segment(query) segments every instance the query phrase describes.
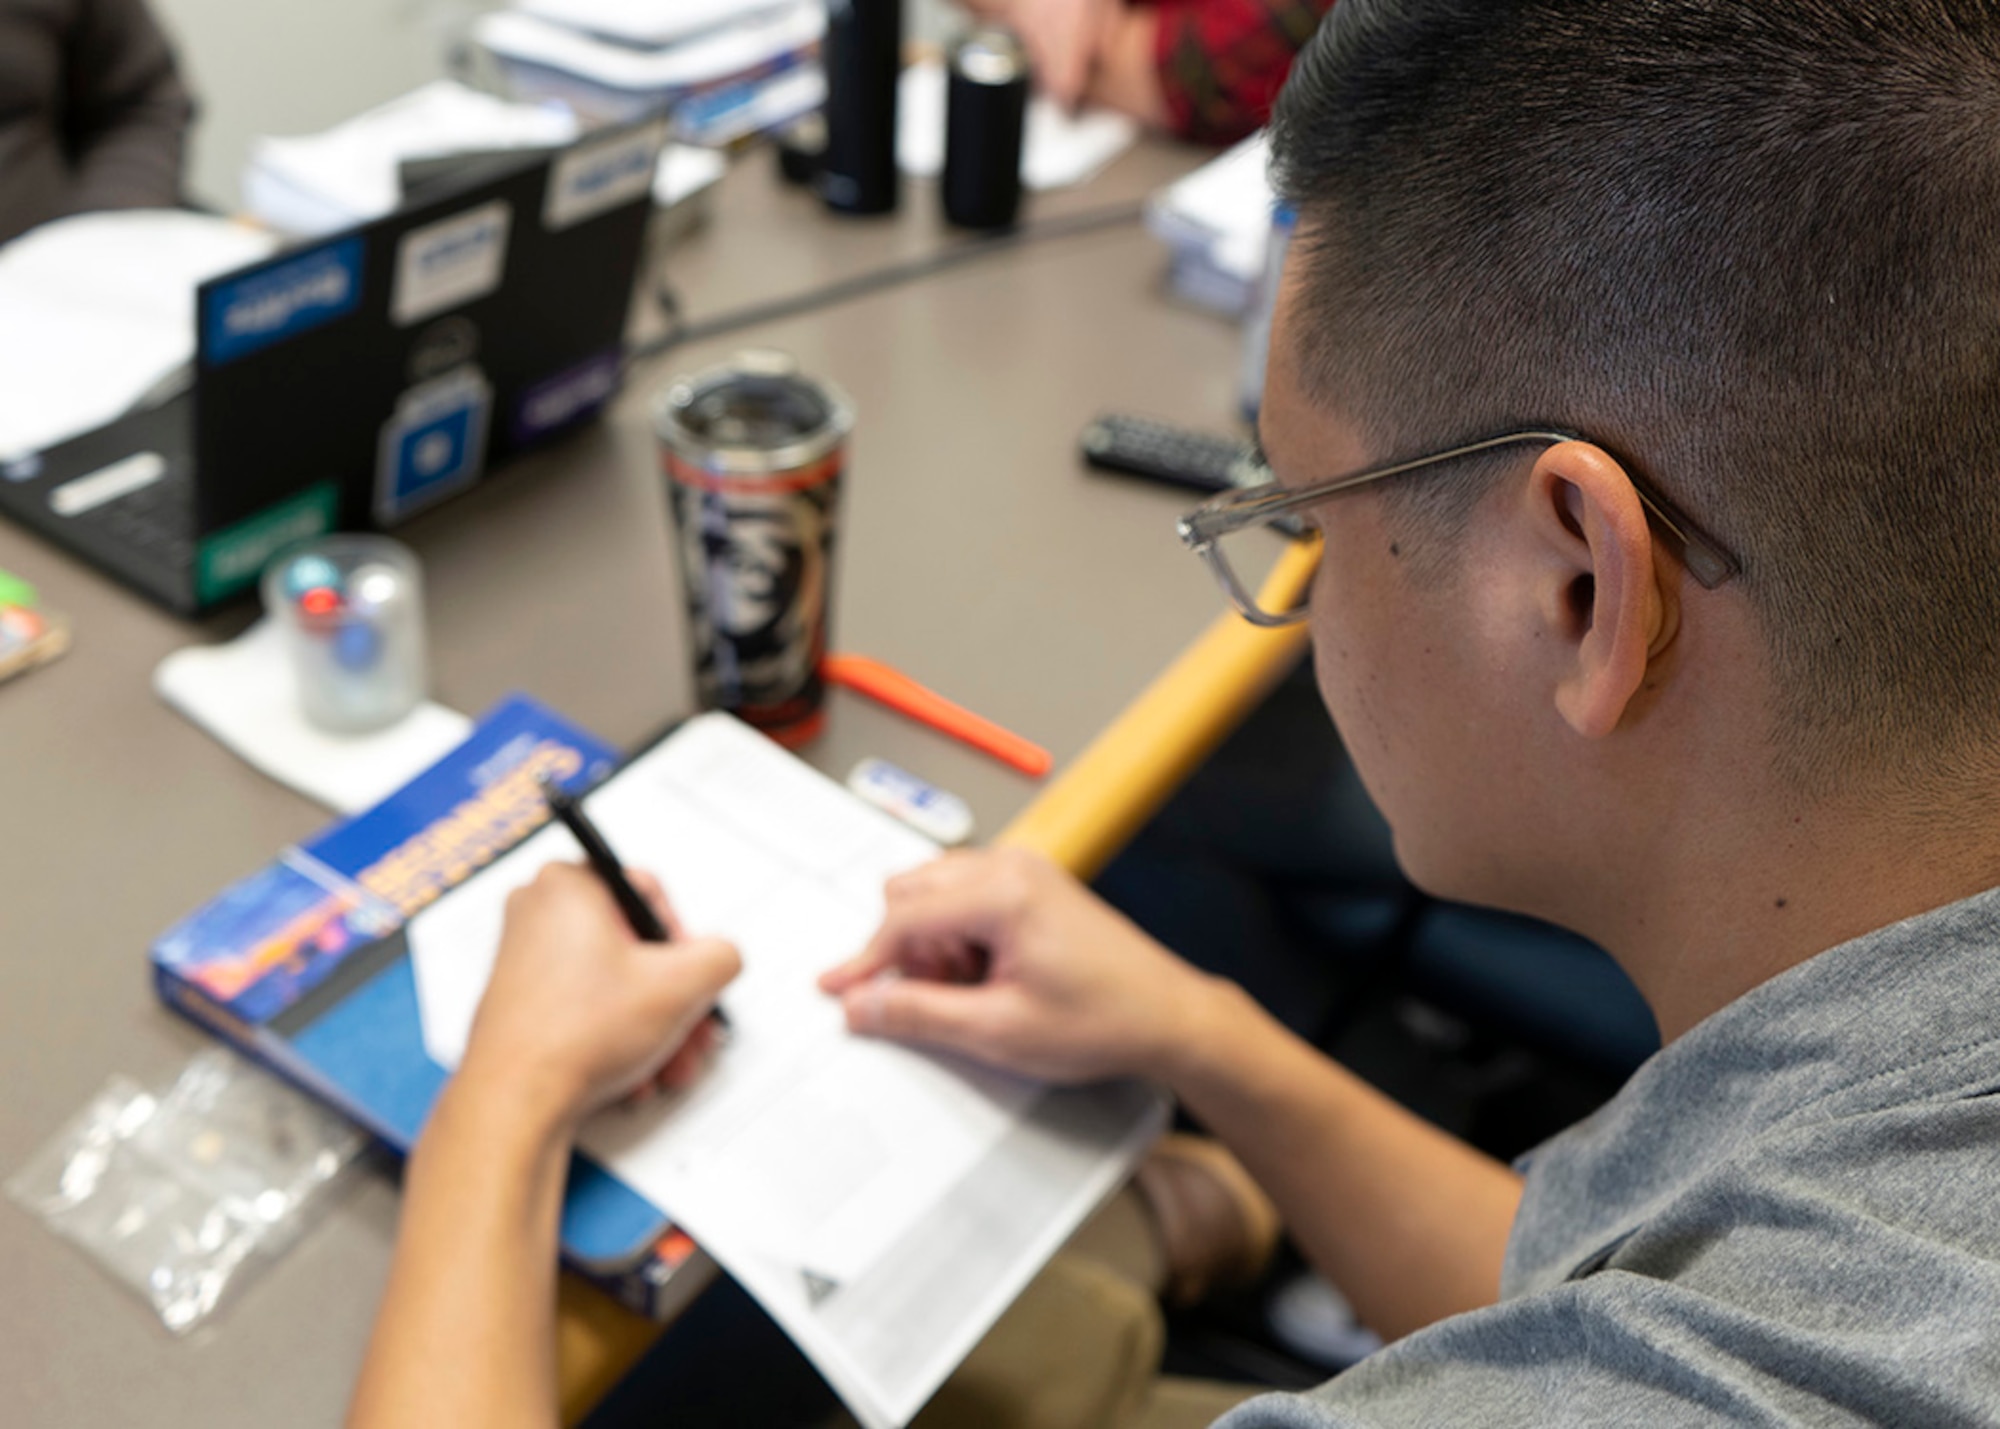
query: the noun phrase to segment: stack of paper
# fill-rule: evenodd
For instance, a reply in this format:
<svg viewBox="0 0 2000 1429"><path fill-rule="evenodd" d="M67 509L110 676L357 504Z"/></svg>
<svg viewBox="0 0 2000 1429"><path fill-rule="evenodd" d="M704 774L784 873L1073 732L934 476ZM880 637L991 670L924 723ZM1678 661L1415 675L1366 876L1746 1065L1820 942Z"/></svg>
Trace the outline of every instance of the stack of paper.
<svg viewBox="0 0 2000 1429"><path fill-rule="evenodd" d="M785 8L788 0L515 0L511 9L564 27L630 46L662 47L731 27L747 17Z"/></svg>
<svg viewBox="0 0 2000 1429"><path fill-rule="evenodd" d="M122 414L191 363L195 348L195 291L203 280L265 257L277 246L272 236L229 220L179 210L131 210L81 215L42 225L0 249L0 461L18 458L95 428Z"/></svg>
<svg viewBox="0 0 2000 1429"><path fill-rule="evenodd" d="M816 974L859 950L881 918L883 878L935 856L938 848L724 714L696 717L591 794L588 809L624 859L658 873L690 931L730 937L743 953L744 973L724 994L732 1031L703 1080L678 1099L599 1113L579 1138L587 1155L671 1216L785 1327L867 1429L904 1425L1095 1204L1117 1186L1164 1122L1160 1094L1133 1082L1060 1090L846 1032L839 1004L816 990ZM496 953L507 895L551 859L579 856L566 831L549 827L411 920L408 931L426 1050L442 1066L457 1066Z"/></svg>
<svg viewBox="0 0 2000 1429"><path fill-rule="evenodd" d="M271 227L296 238L314 237L392 212L401 198L400 166L410 160L514 149L538 149L564 145L577 138L582 127L574 113L560 104L508 101L452 81L439 80L319 134L295 138L259 139L242 182L247 210ZM653 185L656 206L670 209L715 184L725 171L724 159L710 150L670 143L663 151Z"/></svg>
<svg viewBox="0 0 2000 1429"><path fill-rule="evenodd" d="M1155 195L1148 207L1148 227L1170 247L1172 258L1169 281L1175 293L1196 304L1233 317L1246 316L1253 307L1263 273L1275 201L1268 177L1268 145L1261 131Z"/></svg>
<svg viewBox="0 0 2000 1429"><path fill-rule="evenodd" d="M508 91L519 100L558 100L589 123L625 122L665 108L673 110L676 136L692 143L717 145L789 122L822 103L824 80L809 61L825 31L826 13L821 0L516 0L510 8L482 17L472 30L473 42L496 62Z"/></svg>
<svg viewBox="0 0 2000 1429"><path fill-rule="evenodd" d="M573 141L580 131L575 117L561 106L514 103L449 80L440 79L314 136L257 139L243 177L243 200L247 210L282 233L303 237L335 231L393 211L400 198L399 166L403 161L469 152L556 147Z"/></svg>

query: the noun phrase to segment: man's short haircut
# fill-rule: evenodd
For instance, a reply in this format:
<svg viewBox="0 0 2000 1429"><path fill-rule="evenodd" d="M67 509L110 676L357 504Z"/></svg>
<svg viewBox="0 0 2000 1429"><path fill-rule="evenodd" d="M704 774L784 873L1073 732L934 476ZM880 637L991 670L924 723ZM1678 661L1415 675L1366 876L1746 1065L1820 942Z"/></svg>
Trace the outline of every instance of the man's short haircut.
<svg viewBox="0 0 2000 1429"><path fill-rule="evenodd" d="M1860 770L1946 782L1995 777L2000 743L2000 0L1342 0L1297 63L1273 119L1274 175L1302 219L1296 339L1310 395L1355 423L1380 460L1520 426L1556 424L1591 437L1652 480L1742 559L1741 584L1767 636L1784 765L1802 784L1828 790ZM1391 492L1400 518L1449 533L1491 485L1438 475Z"/></svg>

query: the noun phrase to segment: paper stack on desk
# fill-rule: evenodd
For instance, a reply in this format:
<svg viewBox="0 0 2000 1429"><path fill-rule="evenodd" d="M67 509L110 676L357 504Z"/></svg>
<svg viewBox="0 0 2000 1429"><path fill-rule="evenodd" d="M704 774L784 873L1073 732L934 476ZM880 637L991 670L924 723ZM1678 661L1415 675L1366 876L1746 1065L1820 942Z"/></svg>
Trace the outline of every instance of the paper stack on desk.
<svg viewBox="0 0 2000 1429"><path fill-rule="evenodd" d="M625 122L670 107L676 139L716 147L789 122L824 102L824 80L816 65L809 65L827 25L821 0L561 0L516 0L512 7L484 16L473 26L472 41L497 64L507 91L520 100L558 100L589 123Z"/></svg>
<svg viewBox="0 0 2000 1429"><path fill-rule="evenodd" d="M582 1133L583 1152L662 1209L759 1299L870 1429L906 1423L1072 1230L1122 1179L1165 1120L1160 1095L1134 1083L1055 1092L1032 1082L846 1033L839 1005L816 990L816 974L860 949L880 919L883 879L936 855L936 847L725 715L699 717L632 762L587 801L590 813L624 860L659 873L690 931L731 937L744 954L744 975L723 994L733 1030L705 1079L675 1103L600 1113ZM416 917L407 929L427 1052L441 1065L456 1066L492 965L507 895L551 859L578 857L567 832L548 828Z"/></svg>
<svg viewBox="0 0 2000 1429"><path fill-rule="evenodd" d="M277 231L299 239L333 232L392 212L402 199L401 166L408 161L470 153L545 149L572 143L583 130L576 116L559 102L515 103L452 81L436 81L314 136L257 139L243 177L243 202L253 215ZM654 179L654 204L663 211L686 203L721 179L727 161L711 150L671 143L663 149Z"/></svg>
<svg viewBox="0 0 2000 1429"><path fill-rule="evenodd" d="M748 18L787 8L789 0L515 0L510 9L576 31L633 47L663 47L732 27Z"/></svg>
<svg viewBox="0 0 2000 1429"><path fill-rule="evenodd" d="M402 161L471 152L549 148L573 142L580 130L574 115L560 106L515 103L442 79L379 106L319 134L297 137L266 137L256 140L242 180L243 202L251 213L281 232L300 237L332 232L393 211L401 197L399 166Z"/></svg>
<svg viewBox="0 0 2000 1429"><path fill-rule="evenodd" d="M38 451L109 422L185 371L195 354L195 293L202 280L263 258L277 246L273 236L226 219L178 210L127 210L79 215L44 224L0 248L0 462Z"/></svg>
<svg viewBox="0 0 2000 1429"><path fill-rule="evenodd" d="M1196 304L1232 317L1244 317L1252 308L1263 273L1275 200L1268 176L1268 143L1262 130L1156 194L1147 207L1147 226L1168 245L1173 255L1169 282L1176 294Z"/></svg>

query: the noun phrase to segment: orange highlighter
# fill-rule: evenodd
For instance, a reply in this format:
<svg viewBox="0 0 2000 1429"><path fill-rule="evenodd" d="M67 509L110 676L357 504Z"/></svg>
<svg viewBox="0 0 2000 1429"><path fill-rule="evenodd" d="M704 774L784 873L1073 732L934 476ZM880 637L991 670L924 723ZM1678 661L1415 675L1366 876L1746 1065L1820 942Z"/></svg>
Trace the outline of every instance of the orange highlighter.
<svg viewBox="0 0 2000 1429"><path fill-rule="evenodd" d="M1053 768L1053 757L1046 749L949 700L881 661L861 655L834 653L823 658L821 670L825 680L872 699L901 714L971 746L1032 777L1041 778Z"/></svg>

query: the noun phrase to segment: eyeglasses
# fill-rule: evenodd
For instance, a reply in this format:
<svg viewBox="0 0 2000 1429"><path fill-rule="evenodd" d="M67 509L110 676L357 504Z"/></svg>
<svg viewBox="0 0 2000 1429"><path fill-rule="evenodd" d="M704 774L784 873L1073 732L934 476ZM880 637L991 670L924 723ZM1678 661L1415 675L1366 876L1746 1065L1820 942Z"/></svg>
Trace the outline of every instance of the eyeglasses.
<svg viewBox="0 0 2000 1429"><path fill-rule="evenodd" d="M1226 537L1281 522L1291 512L1341 492L1514 445L1551 445L1588 439L1556 430L1522 430L1495 436L1433 454L1295 489L1282 488L1270 483L1225 492L1178 521L1178 533L1184 544L1204 559L1239 613L1256 625L1274 627L1303 621L1308 610L1304 596L1289 610L1266 610L1238 573L1223 545ZM1737 559L1628 468L1627 473L1655 531L1702 587L1715 590L1741 571Z"/></svg>

